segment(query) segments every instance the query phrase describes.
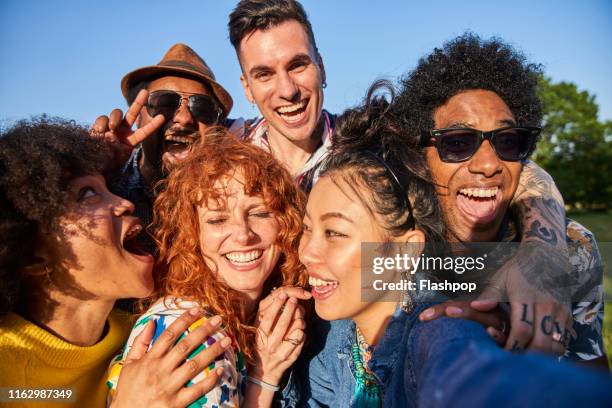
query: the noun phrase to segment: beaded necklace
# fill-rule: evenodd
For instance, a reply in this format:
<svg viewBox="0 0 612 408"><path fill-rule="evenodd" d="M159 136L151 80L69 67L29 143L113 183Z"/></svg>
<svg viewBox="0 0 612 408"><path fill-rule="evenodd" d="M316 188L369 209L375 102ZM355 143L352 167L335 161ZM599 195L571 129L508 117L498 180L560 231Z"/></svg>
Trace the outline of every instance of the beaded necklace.
<svg viewBox="0 0 612 408"><path fill-rule="evenodd" d="M381 393L380 386L375 376L368 370L367 366L372 356L373 348L367 344L360 330L356 327L356 340L352 347L352 356L356 372L356 381L354 393L355 395L355 407L360 408L378 408L382 406Z"/></svg>

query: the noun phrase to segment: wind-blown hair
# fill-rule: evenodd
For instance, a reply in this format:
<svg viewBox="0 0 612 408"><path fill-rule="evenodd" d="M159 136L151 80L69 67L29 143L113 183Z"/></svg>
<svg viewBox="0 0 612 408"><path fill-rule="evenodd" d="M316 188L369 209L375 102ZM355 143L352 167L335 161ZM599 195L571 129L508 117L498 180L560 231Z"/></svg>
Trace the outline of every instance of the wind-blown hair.
<svg viewBox="0 0 612 408"><path fill-rule="evenodd" d="M393 86L385 81L377 81L369 89L364 102L361 106L345 111L337 120L333 145L329 155L323 165L321 176L342 177L372 213L378 213L385 222L384 228L393 236L399 236L415 226L423 232L428 242L445 242L445 231L435 189L431 182L426 163L416 144L412 145L406 142L401 129L390 109L394 96ZM371 193L371 199L364 198L354 185L360 185ZM406 204L407 199L412 211L413 220ZM385 100L385 93L390 96L390 101ZM393 173L397 179L399 187L393 177Z"/></svg>
<svg viewBox="0 0 612 408"><path fill-rule="evenodd" d="M507 104L519 125L526 126L539 126L542 118L542 107L537 92L537 83L542 74L540 65L528 63L524 55L499 39L495 38L484 41L474 34L466 33L445 44L420 60L416 68L401 79L399 94L394 103L394 111L404 128L405 136L418 139L421 131L434 129L433 115L435 110L446 103L450 98L463 91L481 89L494 92Z"/></svg>
<svg viewBox="0 0 612 408"><path fill-rule="evenodd" d="M229 331L236 339L247 360L253 362L255 329L253 325L255 314L247 316L241 295L219 279L213 270L207 266L200 244L200 228L207 228L199 223L198 207L212 200L224 200L223 194L216 183L240 171L244 178L244 190L247 195L262 197L267 207L279 221L280 229L277 241L281 251L280 259L264 285L263 297L274 287L289 285L305 286L307 277L299 260L297 250L302 229L302 218L305 205L304 198L287 171L270 154L255 146L239 141L225 129L213 126L194 146L188 158L174 168L168 178L162 182L162 191L154 203L154 234L159 250L155 274L156 286L155 297L172 296L196 301L210 313L220 315Z"/></svg>
<svg viewBox="0 0 612 408"><path fill-rule="evenodd" d="M82 176L103 173L110 157L110 151L107 145L90 137L87 130L67 120L42 116L29 121L22 120L0 134L0 225L0 315L13 311L19 301L24 268L40 262L35 255L41 235L52 230L59 216L65 213L69 195L69 183L75 178Z"/></svg>

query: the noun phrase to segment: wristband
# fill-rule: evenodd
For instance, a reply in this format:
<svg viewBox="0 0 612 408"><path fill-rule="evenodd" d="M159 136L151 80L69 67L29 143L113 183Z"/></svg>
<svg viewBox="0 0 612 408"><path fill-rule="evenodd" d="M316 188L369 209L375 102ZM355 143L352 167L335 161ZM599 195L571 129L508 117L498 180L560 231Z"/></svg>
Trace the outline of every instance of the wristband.
<svg viewBox="0 0 612 408"><path fill-rule="evenodd" d="M266 382L253 377L247 376L246 379L249 382L257 385L263 388L271 391L276 392L280 390L280 387L278 386L273 385Z"/></svg>

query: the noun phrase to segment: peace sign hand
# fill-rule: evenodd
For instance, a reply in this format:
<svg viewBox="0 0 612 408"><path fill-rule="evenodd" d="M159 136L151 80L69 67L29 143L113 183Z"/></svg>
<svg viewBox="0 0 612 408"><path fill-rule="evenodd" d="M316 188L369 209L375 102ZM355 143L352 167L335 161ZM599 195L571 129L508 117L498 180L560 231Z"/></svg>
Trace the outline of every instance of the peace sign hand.
<svg viewBox="0 0 612 408"><path fill-rule="evenodd" d="M129 158L134 147L156 132L164 123L165 119L163 115L156 115L150 122L134 131L132 128L142 110L147 104L149 92L144 88L138 94L134 101L124 116L120 109L114 109L109 116L103 115L98 117L95 121L90 131L91 137L97 138L105 141L109 143L113 150L113 162L110 167L113 169L118 169L122 167Z"/></svg>

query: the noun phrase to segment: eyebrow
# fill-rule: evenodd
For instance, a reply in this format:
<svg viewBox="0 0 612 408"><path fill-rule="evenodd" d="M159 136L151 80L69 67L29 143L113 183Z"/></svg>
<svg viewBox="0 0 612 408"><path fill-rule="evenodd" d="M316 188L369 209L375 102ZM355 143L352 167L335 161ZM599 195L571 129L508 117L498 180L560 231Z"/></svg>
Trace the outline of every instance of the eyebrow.
<svg viewBox="0 0 612 408"><path fill-rule="evenodd" d="M474 128L470 122L454 122L450 124L446 126L444 127L446 128Z"/></svg>
<svg viewBox="0 0 612 408"><path fill-rule="evenodd" d="M324 214L319 218L323 221L324 221L330 218L338 218L343 219L351 223L353 223L353 222L350 218L343 214L338 212L329 212Z"/></svg>
<svg viewBox="0 0 612 408"><path fill-rule="evenodd" d="M265 65L263 65L259 64L261 65L256 65L249 70L249 75L252 76L259 72L271 71L271 68Z"/></svg>
<svg viewBox="0 0 612 408"><path fill-rule="evenodd" d="M454 122L446 126L446 128L470 128L475 129L475 127L469 122ZM509 119L503 119L497 122L503 127L511 127L516 126L516 122L512 119L508 118Z"/></svg>
<svg viewBox="0 0 612 408"><path fill-rule="evenodd" d="M312 60L308 54L303 53L299 53L294 56L285 66L290 66L300 62L312 63ZM263 64L258 64L260 65L256 65L249 70L249 75L253 76L255 74L259 72L272 71L274 70L268 66Z"/></svg>
<svg viewBox="0 0 612 408"><path fill-rule="evenodd" d="M269 210L265 202L258 202L260 203L255 202L246 206L246 211L249 211L255 208L262 207L266 209L267 210Z"/></svg>
<svg viewBox="0 0 612 408"><path fill-rule="evenodd" d="M303 62L310 63L313 61L312 60L308 54L302 53L298 53L300 54L296 54L288 63L287 66L290 66L298 62Z"/></svg>
<svg viewBox="0 0 612 408"><path fill-rule="evenodd" d="M506 126L513 127L517 125L516 121L515 121L512 119L502 119L504 120L500 120L499 123L504 126Z"/></svg>

